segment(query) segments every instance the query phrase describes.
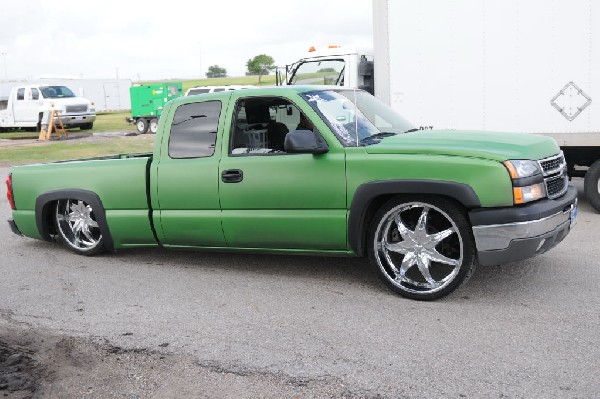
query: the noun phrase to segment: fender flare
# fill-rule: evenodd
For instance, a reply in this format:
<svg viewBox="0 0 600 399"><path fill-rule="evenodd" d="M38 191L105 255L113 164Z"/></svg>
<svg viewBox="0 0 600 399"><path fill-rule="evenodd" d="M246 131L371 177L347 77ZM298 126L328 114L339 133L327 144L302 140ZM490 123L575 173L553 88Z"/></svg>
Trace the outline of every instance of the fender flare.
<svg viewBox="0 0 600 399"><path fill-rule="evenodd" d="M35 211L36 225L42 238L47 241L51 240L51 235L48 227L44 222L48 216L48 212L52 212L49 206L51 202L63 199L72 199L84 201L91 205L98 223L100 231L104 239L104 246L109 251L114 251L114 246L113 241L109 231L104 207L98 195L92 191L76 189L61 189L45 192L37 197L35 205Z"/></svg>
<svg viewBox="0 0 600 399"><path fill-rule="evenodd" d="M365 227L367 211L375 199L382 196L393 195L411 194L416 195L437 195L452 198L461 204L467 209L473 209L481 206L480 200L470 185L450 181L428 180L386 180L384 181L374 181L362 184L356 189L349 212L348 221L348 239L350 247L357 255L362 256L365 252Z"/></svg>

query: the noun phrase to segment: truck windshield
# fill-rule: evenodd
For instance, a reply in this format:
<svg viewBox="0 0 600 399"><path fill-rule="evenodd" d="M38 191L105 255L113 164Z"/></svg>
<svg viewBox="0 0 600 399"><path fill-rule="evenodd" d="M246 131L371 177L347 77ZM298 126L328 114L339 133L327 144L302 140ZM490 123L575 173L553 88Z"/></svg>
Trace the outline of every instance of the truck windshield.
<svg viewBox="0 0 600 399"><path fill-rule="evenodd" d="M66 86L46 86L40 87L40 91L41 91L44 98L60 98L75 97L74 93Z"/></svg>
<svg viewBox="0 0 600 399"><path fill-rule="evenodd" d="M290 85L300 85L304 84L317 85L343 85L343 78L345 63L343 59L311 61L300 62L289 82Z"/></svg>
<svg viewBox="0 0 600 399"><path fill-rule="evenodd" d="M301 95L329 126L344 146L353 147L377 144L385 137L409 131L416 128L413 125L377 98L362 90L328 90L303 93Z"/></svg>

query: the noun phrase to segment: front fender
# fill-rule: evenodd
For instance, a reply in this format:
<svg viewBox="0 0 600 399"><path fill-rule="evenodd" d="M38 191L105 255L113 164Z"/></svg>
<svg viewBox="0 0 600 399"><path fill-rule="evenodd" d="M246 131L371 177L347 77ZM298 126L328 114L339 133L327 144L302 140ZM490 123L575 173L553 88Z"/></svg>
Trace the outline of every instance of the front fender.
<svg viewBox="0 0 600 399"><path fill-rule="evenodd" d="M364 183L356 189L349 212L348 229L348 239L350 247L357 255L362 256L365 252L365 240L366 218L371 207L375 200L384 196L406 194L429 195L437 195L451 198L458 202L467 209L477 208L481 206L480 200L474 190L466 184L448 181L424 180L386 180Z"/></svg>

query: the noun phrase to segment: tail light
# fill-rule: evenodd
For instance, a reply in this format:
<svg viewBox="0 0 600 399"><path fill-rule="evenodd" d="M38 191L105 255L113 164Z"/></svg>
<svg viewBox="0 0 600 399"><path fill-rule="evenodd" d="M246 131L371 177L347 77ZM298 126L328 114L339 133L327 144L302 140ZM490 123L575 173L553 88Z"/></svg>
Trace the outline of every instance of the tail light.
<svg viewBox="0 0 600 399"><path fill-rule="evenodd" d="M16 210L16 209L12 187L12 174L9 174L6 180L7 190L7 198L12 210Z"/></svg>

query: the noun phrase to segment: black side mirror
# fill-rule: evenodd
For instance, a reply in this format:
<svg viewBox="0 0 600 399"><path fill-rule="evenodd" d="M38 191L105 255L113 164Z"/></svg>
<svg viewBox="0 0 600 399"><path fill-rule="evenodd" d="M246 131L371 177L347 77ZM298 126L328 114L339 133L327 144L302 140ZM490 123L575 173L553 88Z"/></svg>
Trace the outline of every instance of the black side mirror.
<svg viewBox="0 0 600 399"><path fill-rule="evenodd" d="M329 149L325 141L323 140L310 130L297 130L290 132L286 135L284 143L284 150L289 153L301 153L322 154L327 153Z"/></svg>

